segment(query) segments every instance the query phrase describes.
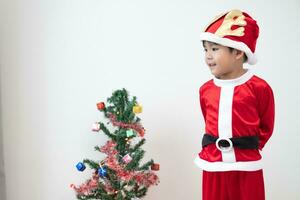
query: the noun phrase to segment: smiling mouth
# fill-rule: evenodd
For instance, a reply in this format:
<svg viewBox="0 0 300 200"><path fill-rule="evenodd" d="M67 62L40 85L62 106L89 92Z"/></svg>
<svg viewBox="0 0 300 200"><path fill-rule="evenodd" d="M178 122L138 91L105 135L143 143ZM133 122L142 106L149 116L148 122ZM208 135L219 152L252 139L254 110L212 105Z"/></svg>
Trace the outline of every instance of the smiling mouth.
<svg viewBox="0 0 300 200"><path fill-rule="evenodd" d="M215 67L217 65L215 64L208 64L210 68Z"/></svg>

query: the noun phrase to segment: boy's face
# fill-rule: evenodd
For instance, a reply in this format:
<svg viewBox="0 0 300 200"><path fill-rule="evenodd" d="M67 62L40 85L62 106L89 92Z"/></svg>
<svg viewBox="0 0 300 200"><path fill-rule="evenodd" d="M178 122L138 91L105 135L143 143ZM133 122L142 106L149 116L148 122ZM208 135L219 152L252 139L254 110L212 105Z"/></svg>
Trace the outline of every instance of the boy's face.
<svg viewBox="0 0 300 200"><path fill-rule="evenodd" d="M235 69L236 63L236 59L234 55L229 49L228 47L224 46L211 42L207 41L203 41L203 45L205 53L205 59L206 63L210 69L212 74L217 77L221 77L223 75L231 72Z"/></svg>

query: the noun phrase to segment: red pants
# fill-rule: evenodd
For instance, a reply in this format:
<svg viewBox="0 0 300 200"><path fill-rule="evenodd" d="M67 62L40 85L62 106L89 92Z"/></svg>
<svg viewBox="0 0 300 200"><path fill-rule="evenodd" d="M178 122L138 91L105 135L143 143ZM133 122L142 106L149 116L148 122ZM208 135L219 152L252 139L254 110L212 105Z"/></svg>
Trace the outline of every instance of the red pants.
<svg viewBox="0 0 300 200"><path fill-rule="evenodd" d="M263 173L262 169L257 171L235 171L217 172L213 172L203 171L202 196L202 200L265 200L264 182Z"/></svg>

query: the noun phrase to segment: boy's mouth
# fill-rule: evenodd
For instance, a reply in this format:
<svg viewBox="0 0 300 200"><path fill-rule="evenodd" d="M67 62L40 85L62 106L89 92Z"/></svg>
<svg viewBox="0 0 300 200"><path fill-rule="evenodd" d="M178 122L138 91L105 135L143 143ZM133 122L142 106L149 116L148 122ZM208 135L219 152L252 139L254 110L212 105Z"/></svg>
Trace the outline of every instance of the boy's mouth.
<svg viewBox="0 0 300 200"><path fill-rule="evenodd" d="M215 67L217 65L215 63L212 63L208 64L210 68Z"/></svg>

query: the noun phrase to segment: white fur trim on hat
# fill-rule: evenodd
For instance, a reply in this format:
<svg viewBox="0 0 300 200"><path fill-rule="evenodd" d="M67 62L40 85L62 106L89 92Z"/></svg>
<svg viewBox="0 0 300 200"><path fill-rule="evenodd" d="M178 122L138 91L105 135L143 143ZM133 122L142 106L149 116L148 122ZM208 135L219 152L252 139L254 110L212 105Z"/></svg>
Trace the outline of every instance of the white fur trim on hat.
<svg viewBox="0 0 300 200"><path fill-rule="evenodd" d="M225 46L231 47L242 51L245 52L245 53L247 57L247 63L251 65L253 65L257 63L257 58L256 56L246 44L242 42L233 41L233 40L227 38L223 38L216 35L212 33L208 32L203 32L201 33L200 34L200 38L202 41L204 40L212 42Z"/></svg>

